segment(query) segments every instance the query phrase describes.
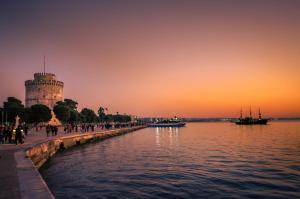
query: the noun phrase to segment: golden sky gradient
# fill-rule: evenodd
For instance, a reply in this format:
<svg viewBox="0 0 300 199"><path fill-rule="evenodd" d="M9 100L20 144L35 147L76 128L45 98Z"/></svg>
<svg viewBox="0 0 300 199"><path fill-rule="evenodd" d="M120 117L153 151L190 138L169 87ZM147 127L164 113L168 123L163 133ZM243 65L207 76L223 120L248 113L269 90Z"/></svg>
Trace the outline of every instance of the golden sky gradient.
<svg viewBox="0 0 300 199"><path fill-rule="evenodd" d="M16 96L24 100L24 80L32 78L32 73L41 71L43 55L47 55L47 72L54 72L60 80L65 82L65 97L77 100L81 107L89 107L96 110L101 105L109 108L109 112L127 113L142 116L219 117L232 117L239 116L240 106L247 112L251 104L254 114L260 108L265 116L276 117L300 117L300 24L300 1L229 1L225 3L218 1L120 1L76 2L70 3L58 1L40 3L28 1L29 3L2 3L0 21L1 28L0 49L1 85L0 102L8 96Z"/></svg>

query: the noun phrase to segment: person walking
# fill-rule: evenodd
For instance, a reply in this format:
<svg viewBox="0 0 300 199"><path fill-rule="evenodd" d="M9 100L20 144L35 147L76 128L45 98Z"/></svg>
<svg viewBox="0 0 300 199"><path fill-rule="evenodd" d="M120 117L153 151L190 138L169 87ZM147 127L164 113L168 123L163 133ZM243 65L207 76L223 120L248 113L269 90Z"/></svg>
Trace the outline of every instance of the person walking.
<svg viewBox="0 0 300 199"><path fill-rule="evenodd" d="M3 134L4 139L4 143L8 143L8 130L7 126L4 126L4 133L3 131L4 136Z"/></svg>
<svg viewBox="0 0 300 199"><path fill-rule="evenodd" d="M4 127L1 126L0 129L0 144L4 144Z"/></svg>
<svg viewBox="0 0 300 199"><path fill-rule="evenodd" d="M23 144L22 134L22 130L20 126L19 125L15 131L15 142L16 146L18 143Z"/></svg>
<svg viewBox="0 0 300 199"><path fill-rule="evenodd" d="M53 126L54 134L56 137L58 132L58 127L57 126Z"/></svg>
<svg viewBox="0 0 300 199"><path fill-rule="evenodd" d="M85 125L83 123L81 126L81 132L84 133L85 131Z"/></svg>
<svg viewBox="0 0 300 199"><path fill-rule="evenodd" d="M64 128L64 132L66 135L67 131L67 126L65 124Z"/></svg>
<svg viewBox="0 0 300 199"><path fill-rule="evenodd" d="M14 142L15 142L16 132L16 130L12 127L10 127L9 132L9 142L10 144Z"/></svg>
<svg viewBox="0 0 300 199"><path fill-rule="evenodd" d="M49 124L46 126L46 132L48 138L50 133L51 128Z"/></svg>
<svg viewBox="0 0 300 199"><path fill-rule="evenodd" d="M24 129L25 136L27 136L29 128L27 124L25 124L23 129Z"/></svg>
<svg viewBox="0 0 300 199"><path fill-rule="evenodd" d="M11 142L9 143L16 143L16 129L13 129L12 132L11 138Z"/></svg>
<svg viewBox="0 0 300 199"><path fill-rule="evenodd" d="M55 136L55 126L51 125L51 132L52 136Z"/></svg>

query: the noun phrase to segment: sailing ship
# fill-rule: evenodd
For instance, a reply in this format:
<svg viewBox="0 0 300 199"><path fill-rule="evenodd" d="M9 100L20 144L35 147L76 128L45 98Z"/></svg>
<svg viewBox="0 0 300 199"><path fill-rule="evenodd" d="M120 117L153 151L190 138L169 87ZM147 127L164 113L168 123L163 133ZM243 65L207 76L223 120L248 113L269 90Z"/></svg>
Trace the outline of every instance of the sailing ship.
<svg viewBox="0 0 300 199"><path fill-rule="evenodd" d="M241 109L240 118L235 121L235 124L240 125L266 125L268 121L268 119L266 119L262 118L261 112L260 111L260 107L259 110L259 117L257 118L252 118L251 106L250 109L250 116L248 117L243 118L242 111Z"/></svg>

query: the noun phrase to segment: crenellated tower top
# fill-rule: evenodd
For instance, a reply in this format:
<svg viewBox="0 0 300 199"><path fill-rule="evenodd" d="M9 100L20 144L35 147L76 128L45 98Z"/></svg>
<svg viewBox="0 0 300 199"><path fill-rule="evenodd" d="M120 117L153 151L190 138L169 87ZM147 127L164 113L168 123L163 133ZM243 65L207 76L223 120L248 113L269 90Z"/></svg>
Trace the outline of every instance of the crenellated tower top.
<svg viewBox="0 0 300 199"><path fill-rule="evenodd" d="M49 73L35 73L34 76L34 80L56 80L56 78L55 74Z"/></svg>
<svg viewBox="0 0 300 199"><path fill-rule="evenodd" d="M34 79L25 81L25 86L26 90L25 97L25 101L26 107L29 107L35 104L42 104L46 105L51 108L55 105L57 101L62 101L63 99L63 90L64 84L62 81L58 81L56 78L55 74L49 73L35 73L33 78Z"/></svg>

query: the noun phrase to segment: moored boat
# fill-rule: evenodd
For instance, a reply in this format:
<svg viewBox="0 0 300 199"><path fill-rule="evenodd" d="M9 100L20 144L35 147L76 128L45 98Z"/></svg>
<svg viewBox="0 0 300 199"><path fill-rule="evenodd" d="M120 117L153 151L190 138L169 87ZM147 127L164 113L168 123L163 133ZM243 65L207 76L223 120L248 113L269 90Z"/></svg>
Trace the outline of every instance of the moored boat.
<svg viewBox="0 0 300 199"><path fill-rule="evenodd" d="M158 121L154 123L149 124L148 127L184 127L186 123L184 122L183 122L175 117L174 119L166 119Z"/></svg>
<svg viewBox="0 0 300 199"><path fill-rule="evenodd" d="M261 113L259 108L259 118L252 118L251 107L250 110L250 116L248 117L243 118L242 113L242 109L241 112L240 118L235 121L235 124L240 125L266 125L268 121L268 119L265 119L261 117Z"/></svg>

